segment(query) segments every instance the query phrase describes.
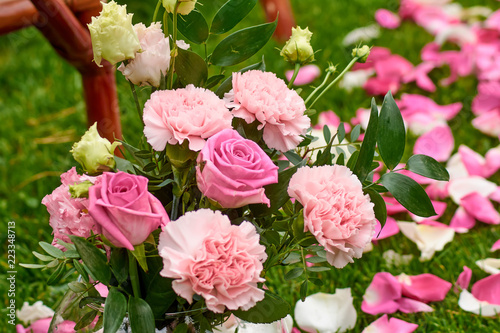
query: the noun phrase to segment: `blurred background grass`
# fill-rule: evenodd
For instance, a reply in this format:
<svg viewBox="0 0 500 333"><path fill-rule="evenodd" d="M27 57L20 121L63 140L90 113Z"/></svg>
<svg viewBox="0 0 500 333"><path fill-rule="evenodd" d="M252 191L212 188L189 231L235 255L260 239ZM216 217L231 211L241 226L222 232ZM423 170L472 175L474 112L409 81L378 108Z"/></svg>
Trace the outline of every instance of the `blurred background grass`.
<svg viewBox="0 0 500 333"><path fill-rule="evenodd" d="M28 28L0 37L0 212L1 223L0 238L2 246L0 285L0 331L10 332L10 325L6 325L7 287L6 275L7 221L16 221L16 262L36 263L31 251L40 251L38 241L52 241L47 212L40 199L60 185L59 174L77 165L69 152L71 145L86 131L86 116L79 73L59 57L36 29ZM334 292L337 287L351 287L358 312L358 321L354 332L358 332L377 317L361 313L360 306L364 292L376 272L385 271L410 274L433 273L453 283L465 264L473 269L473 282L485 277L485 273L476 268L474 261L491 256L488 249L500 236L500 227L480 224L468 234L456 235L455 240L428 262L418 262L419 253L415 245L400 235L379 242L375 249L344 269L319 274L326 285L320 289L325 292ZM297 23L301 27L308 27L313 33L312 44L315 50L321 50L315 55L317 65L324 70L330 62L343 68L350 60L351 48L342 47L341 41L348 32L355 28L372 24L375 10L381 7L396 11L400 2L393 0L358 0L342 1L324 0L310 1L292 0ZM500 332L499 319L487 319L462 311L457 304L458 296L451 291L444 302L433 304L436 312L420 314L395 314L398 318L420 324L418 332ZM476 79L468 76L448 87L440 89L430 96L439 104L462 102L465 108L450 124L455 136L456 146L466 144L482 154L499 143L497 139L485 137L470 125L471 117L470 104L476 93ZM372 45L387 47L416 64L420 62L420 49L433 38L423 30L410 22L405 22L395 31L382 30L381 37L371 41ZM41 299L47 305L52 307L65 290L65 286L50 287L45 284L47 276L44 272L17 267L16 300L19 309L25 301L31 303ZM359 107L368 107L371 99L360 88L348 94L343 89L333 88L316 106L317 111L334 110L344 121L348 121ZM142 135L129 86L120 73L116 73L124 137L133 142ZM237 68L260 61L263 53L269 71L276 72L281 78L290 66L281 59L276 48L283 47L271 40L264 50ZM267 285L294 304L298 297L299 284L283 280L283 271L276 271ZM134 14L134 22L150 23L156 1L122 0ZM408 266L397 269L386 267L381 255L386 249L395 249L398 253L411 254L415 257ZM260 24L264 21L263 9L258 5L238 27ZM499 8L496 0L457 0L462 6L485 5L493 9ZM446 70L432 72L438 79L447 76ZM416 87L409 85L401 92L420 92ZM311 285L310 293L318 292L319 288ZM305 86L303 96L311 89ZM214 5L225 1L213 0Z"/></svg>

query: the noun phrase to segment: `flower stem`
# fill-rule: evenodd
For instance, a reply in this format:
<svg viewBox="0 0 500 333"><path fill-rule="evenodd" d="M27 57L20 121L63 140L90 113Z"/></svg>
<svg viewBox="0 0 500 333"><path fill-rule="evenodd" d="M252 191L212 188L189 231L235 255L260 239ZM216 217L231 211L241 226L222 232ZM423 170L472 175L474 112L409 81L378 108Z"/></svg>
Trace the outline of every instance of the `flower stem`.
<svg viewBox="0 0 500 333"><path fill-rule="evenodd" d="M291 89L300 69L300 63L296 62L298 63L295 63L295 66L293 75L287 87L290 89Z"/></svg>
<svg viewBox="0 0 500 333"><path fill-rule="evenodd" d="M306 106L307 104L314 95L325 85L329 78L332 73L333 72L328 71L322 83L317 87L313 90L313 91L308 97L305 101Z"/></svg>
<svg viewBox="0 0 500 333"><path fill-rule="evenodd" d="M132 91L135 103L138 113L141 122L143 122L142 108L139 101L135 86L132 82L129 81L130 86Z"/></svg>
<svg viewBox="0 0 500 333"><path fill-rule="evenodd" d="M176 56L177 56L177 43L176 45L177 37L177 16L178 16L177 12L180 4L177 0L174 10L173 15L173 20L172 37L173 43L172 47L173 51L172 56L172 60L169 75L170 73L169 84L170 82L169 88L172 89L173 85L173 81Z"/></svg>
<svg viewBox="0 0 500 333"><path fill-rule="evenodd" d="M132 286L134 296L140 298L141 296L139 280L138 272L137 267L137 263L136 259L130 250L127 250L129 259L129 274Z"/></svg>
<svg viewBox="0 0 500 333"><path fill-rule="evenodd" d="M308 108L312 108L312 107L322 96L325 92L331 88L334 84L340 80L346 72L350 70L350 69L359 59L359 57L354 57L351 61L341 73L324 89L316 98Z"/></svg>
<svg viewBox="0 0 500 333"><path fill-rule="evenodd" d="M152 21L153 23L156 22L157 15L159 11L162 1L163 0L158 0L156 7L154 12Z"/></svg>

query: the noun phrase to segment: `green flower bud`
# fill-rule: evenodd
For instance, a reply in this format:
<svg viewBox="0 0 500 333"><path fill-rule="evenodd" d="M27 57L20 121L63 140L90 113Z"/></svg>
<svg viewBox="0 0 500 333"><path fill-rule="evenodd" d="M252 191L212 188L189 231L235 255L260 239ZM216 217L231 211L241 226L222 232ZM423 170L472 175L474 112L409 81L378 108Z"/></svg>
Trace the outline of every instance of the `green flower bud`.
<svg viewBox="0 0 500 333"><path fill-rule="evenodd" d="M137 34L133 28L132 21L133 14L127 14L126 9L126 5L119 5L115 2L103 3L103 8L98 17L92 17L92 21L88 26L90 32L95 63L101 67L101 60L105 59L112 64L128 59L135 59L135 53L141 49L140 43Z"/></svg>
<svg viewBox="0 0 500 333"><path fill-rule="evenodd" d="M185 15L189 14L195 7L197 0L163 0L163 5L167 12L170 13L174 13L174 10L177 2L179 2L179 5L177 11L178 14Z"/></svg>
<svg viewBox="0 0 500 333"><path fill-rule="evenodd" d="M188 140L184 140L181 144L177 144L173 145L169 144L166 145L166 154L170 162L175 168L179 169L183 169L187 167L191 161L193 161L197 158L198 152L193 151L189 149L189 144Z"/></svg>
<svg viewBox="0 0 500 333"><path fill-rule="evenodd" d="M85 172L89 174L98 174L115 167L115 162L113 153L117 146L122 144L116 141L112 144L106 139L100 136L97 131L97 122L89 128L89 129L82 137L80 141L73 144L72 148L70 151L73 155L74 159L81 164Z"/></svg>
<svg viewBox="0 0 500 333"><path fill-rule="evenodd" d="M313 33L309 31L307 27L304 29L298 28L292 28L292 35L285 45L281 51L280 55L284 57L286 61L293 63L299 63L302 65L314 61L314 52L310 42Z"/></svg>
<svg viewBox="0 0 500 333"><path fill-rule="evenodd" d="M69 185L69 191L71 195L72 198L88 198L89 194L88 195L89 189L93 184L89 181L87 180L80 183L72 185Z"/></svg>
<svg viewBox="0 0 500 333"><path fill-rule="evenodd" d="M359 57L358 62L363 63L365 63L370 53L370 49L372 49L366 45L361 46L363 47L358 48L354 48L352 52L352 56L355 57Z"/></svg>

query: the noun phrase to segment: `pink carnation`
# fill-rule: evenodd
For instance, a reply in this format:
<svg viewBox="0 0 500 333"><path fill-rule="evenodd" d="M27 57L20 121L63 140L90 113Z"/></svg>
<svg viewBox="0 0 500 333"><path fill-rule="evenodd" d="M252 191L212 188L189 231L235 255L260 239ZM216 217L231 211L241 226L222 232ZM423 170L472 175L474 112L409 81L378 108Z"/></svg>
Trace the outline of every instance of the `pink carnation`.
<svg viewBox="0 0 500 333"><path fill-rule="evenodd" d="M154 92L145 104L143 118L145 126L144 131L147 140L156 151L161 151L165 149L167 143L174 145L181 144L184 140L188 140L190 149L194 151L202 150L206 139L226 128L231 128L232 116L221 99L209 90L188 85L187 87L174 90L163 90Z"/></svg>
<svg viewBox="0 0 500 333"><path fill-rule="evenodd" d="M91 231L98 234L98 228L93 218L88 213L89 201L85 198L72 198L69 192L69 186L87 180L93 180L93 177L83 176L78 175L75 166L61 175L61 182L63 183L50 194L45 196L42 200L42 204L46 206L50 216L50 225L53 229L54 239L52 244L64 250L64 248L56 243L57 238L65 242L71 243L70 239L67 235L73 235L85 238L91 236Z"/></svg>
<svg viewBox="0 0 500 333"><path fill-rule="evenodd" d="M306 109L305 103L295 90L288 89L284 81L276 77L275 73L254 70L243 73L233 73L233 90L225 96L226 106L233 109L232 113L236 117L244 119L248 124L256 120L260 123L258 130L264 128L263 138L268 147L284 152L295 148L302 141L301 134L305 134L310 125L310 119L304 113Z"/></svg>
<svg viewBox="0 0 500 333"><path fill-rule="evenodd" d="M373 207L368 195L364 195L362 191L362 185L356 176L345 166L335 165L334 166L308 167L302 167L291 178L288 189L288 194L300 202L304 207L304 230L312 233L327 252L327 259L330 264L338 268L343 268L348 262L353 262L352 258L360 258L365 247L372 239L376 223Z"/></svg>
<svg viewBox="0 0 500 333"><path fill-rule="evenodd" d="M218 211L214 211L207 209L202 209L194 212L188 212L177 220L166 225L160 235L158 250L163 260L164 267L160 274L165 277L173 279L172 286L176 293L192 303L194 294L200 295L205 299L208 309L217 313L223 313L226 307L230 310L242 309L247 310L264 298L264 291L258 288L256 284L266 281L259 276L263 268L262 264L266 259L265 247L259 244L259 237L254 226L249 222L243 222L239 226L231 225L229 218Z"/></svg>

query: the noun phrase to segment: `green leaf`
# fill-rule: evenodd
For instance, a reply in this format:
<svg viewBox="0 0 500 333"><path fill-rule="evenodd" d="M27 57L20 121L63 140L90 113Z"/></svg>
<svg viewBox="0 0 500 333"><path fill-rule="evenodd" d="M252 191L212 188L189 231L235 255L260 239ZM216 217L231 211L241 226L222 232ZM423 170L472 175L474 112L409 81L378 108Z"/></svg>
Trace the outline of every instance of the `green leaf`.
<svg viewBox="0 0 500 333"><path fill-rule="evenodd" d="M89 283L88 273L87 272L84 266L80 262L75 259L73 261L73 265L76 270L80 275L85 282Z"/></svg>
<svg viewBox="0 0 500 333"><path fill-rule="evenodd" d="M207 65L204 60L197 54L188 50L184 50L179 48L175 63L175 70L182 85L186 86L191 83L197 87L203 87L208 77L208 70Z"/></svg>
<svg viewBox="0 0 500 333"><path fill-rule="evenodd" d="M69 290L70 288L73 292L78 293L87 291L88 288L86 284L81 282L73 281L68 284Z"/></svg>
<svg viewBox="0 0 500 333"><path fill-rule="evenodd" d="M443 181L449 181L449 174L445 167L444 168L441 164L431 157L424 155L414 155L410 157L406 164L406 169L422 176L433 179Z"/></svg>
<svg viewBox="0 0 500 333"><path fill-rule="evenodd" d="M360 151L357 150L353 152L348 161L346 165L350 170L354 170L356 164L359 156Z"/></svg>
<svg viewBox="0 0 500 333"><path fill-rule="evenodd" d="M41 254L35 251L32 251L33 255L39 259L43 261L50 261L54 260L54 257Z"/></svg>
<svg viewBox="0 0 500 333"><path fill-rule="evenodd" d="M77 250L80 254L83 261L89 270L91 274L93 279L98 281L104 284L108 285L111 277L111 271L108 265L106 256L103 252L83 238L75 236L69 235L70 238L75 245Z"/></svg>
<svg viewBox="0 0 500 333"><path fill-rule="evenodd" d="M311 267L307 267L307 270L313 272L317 272L330 271L331 269L331 267L317 266L313 266Z"/></svg>
<svg viewBox="0 0 500 333"><path fill-rule="evenodd" d="M293 165L297 165L301 163L302 162L302 158L296 153L292 150L291 150L284 153L285 156Z"/></svg>
<svg viewBox="0 0 500 333"><path fill-rule="evenodd" d="M64 252L61 250L52 245L45 242L39 242L39 244L47 253L53 257L60 259L63 259L64 257Z"/></svg>
<svg viewBox="0 0 500 333"><path fill-rule="evenodd" d="M219 86L215 93L219 98L223 98L225 93L229 92L232 88L232 75L231 75ZM250 70L256 70L265 71L266 65L265 67L264 57L262 57L262 61L259 62L255 64L253 64L244 68L238 72L243 73Z"/></svg>
<svg viewBox="0 0 500 333"><path fill-rule="evenodd" d="M128 313L132 332L151 333L155 333L155 322L154 318L153 313L148 303L144 300L140 298L134 297L130 297L128 303Z"/></svg>
<svg viewBox="0 0 500 333"><path fill-rule="evenodd" d="M48 285L54 285L58 283L62 278L65 272L65 266L64 262L61 262L57 267L56 269L51 275L48 279L47 282Z"/></svg>
<svg viewBox="0 0 500 333"><path fill-rule="evenodd" d="M323 128L323 135L326 143L330 142L331 138L331 133L328 125L324 125Z"/></svg>
<svg viewBox="0 0 500 333"><path fill-rule="evenodd" d="M284 278L286 279L284 280L291 280L296 278L300 276L304 273L304 269L301 267L296 267L298 268L294 268L286 273Z"/></svg>
<svg viewBox="0 0 500 333"><path fill-rule="evenodd" d="M379 152L386 166L391 170L399 163L403 155L405 147L405 128L402 116L398 107L394 100L390 91L386 95L384 99L379 118L377 141Z"/></svg>
<svg viewBox="0 0 500 333"><path fill-rule="evenodd" d="M307 298L308 286L308 281L306 280L304 280L300 287L300 297L302 301L305 301L306 296Z"/></svg>
<svg viewBox="0 0 500 333"><path fill-rule="evenodd" d="M180 323L180 324L176 326L173 332L174 333L187 333L189 328L187 324L185 323Z"/></svg>
<svg viewBox="0 0 500 333"><path fill-rule="evenodd" d="M114 158L116 165L116 169L120 171L131 173L133 173L134 169L133 164L129 161L125 159L121 158L117 156L114 156Z"/></svg>
<svg viewBox="0 0 500 333"><path fill-rule="evenodd" d="M345 136L345 128L344 123L340 123L338 128L337 131L337 138L339 143L340 143L344 140Z"/></svg>
<svg viewBox="0 0 500 333"><path fill-rule="evenodd" d="M144 242L142 244L134 246L134 251L130 251L137 260L142 269L147 273L148 272L148 268L146 258Z"/></svg>
<svg viewBox="0 0 500 333"><path fill-rule="evenodd" d="M240 30L228 36L217 45L214 50L211 57L211 64L218 66L231 66L239 63L249 58L256 53L266 44L273 34L277 24L277 19L273 22L260 25Z"/></svg>
<svg viewBox="0 0 500 333"><path fill-rule="evenodd" d="M375 153L375 147L377 143L378 115L378 110L377 105L375 102L375 98L372 98L370 117L363 142L359 151L359 156L354 167L353 173L358 177L361 182L363 182L371 171L371 167Z"/></svg>
<svg viewBox="0 0 500 333"><path fill-rule="evenodd" d="M152 155L152 153L148 150L140 150L135 152L134 151L134 156L139 158L146 159L151 159Z"/></svg>
<svg viewBox="0 0 500 333"><path fill-rule="evenodd" d="M309 278L308 280L317 286L321 287L322 285L323 287L323 281L321 279L315 278Z"/></svg>
<svg viewBox="0 0 500 333"><path fill-rule="evenodd" d="M105 302L104 308L104 312L103 327L105 332L115 333L118 329L122 323L126 313L127 307L127 301L124 295L115 287L111 287Z"/></svg>
<svg viewBox="0 0 500 333"><path fill-rule="evenodd" d="M316 256L312 256L314 257L310 257L305 259L307 262L314 263L322 263L327 261L327 259L322 257Z"/></svg>
<svg viewBox="0 0 500 333"><path fill-rule="evenodd" d="M81 317L74 327L74 330L77 331L82 329L86 327L92 323L99 312L96 310L91 310Z"/></svg>
<svg viewBox="0 0 500 333"><path fill-rule="evenodd" d="M270 208L263 204L253 204L249 206L255 216L263 216L268 215L279 210L289 199L288 193L287 193L289 181L298 168L303 166L307 163L304 159L301 163L278 173L278 183L268 185L264 187L266 196L268 197L271 203Z"/></svg>
<svg viewBox="0 0 500 333"><path fill-rule="evenodd" d="M187 15L178 15L177 26L178 30L182 33L182 35L192 42L196 44L200 44L206 41L209 35L208 24L205 19L203 15L199 11L195 9Z"/></svg>
<svg viewBox="0 0 500 333"><path fill-rule="evenodd" d="M367 188L363 191L370 196L370 201L375 204L374 205L374 210L375 216L380 223L382 227L384 226L387 218L387 209L385 201L383 199L377 191L371 188Z"/></svg>
<svg viewBox="0 0 500 333"><path fill-rule="evenodd" d="M209 77L205 85L205 89L210 89L217 85L219 82L225 78L225 75L221 74L220 75L216 75Z"/></svg>
<svg viewBox="0 0 500 333"><path fill-rule="evenodd" d="M238 310L232 312L237 317L243 320L253 323L271 323L287 316L291 311L291 307L287 302L277 295L273 293L268 290L264 290L265 292L265 296L263 300L258 302L255 306L250 309L246 311Z"/></svg>
<svg viewBox="0 0 500 333"><path fill-rule="evenodd" d="M392 172L385 174L381 177L380 182L383 186L389 190L391 194L395 197L397 201L411 212L422 217L429 217L437 214L436 213L432 204L424 189L414 180L404 175Z"/></svg>
<svg viewBox="0 0 500 333"><path fill-rule="evenodd" d="M128 279L128 271L129 267L127 250L123 248L116 248L112 249L110 259L110 265L113 273L117 280L120 284L124 282Z"/></svg>
<svg viewBox="0 0 500 333"><path fill-rule="evenodd" d="M175 301L177 297L171 286L172 280L162 277L159 273L163 268L163 261L161 257L149 257L148 260L149 274L140 271L140 276L143 286L145 286L146 294L145 300L147 301L150 306L154 316L158 320L164 319L164 314Z"/></svg>
<svg viewBox="0 0 500 333"><path fill-rule="evenodd" d="M352 130L350 134L350 142L354 142L358 139L360 134L360 130L361 126L358 123Z"/></svg>
<svg viewBox="0 0 500 333"><path fill-rule="evenodd" d="M221 34L229 31L237 25L253 8L257 2L257 0L229 0L219 9L214 18L211 25L211 33L216 34Z"/></svg>
<svg viewBox="0 0 500 333"><path fill-rule="evenodd" d="M28 264L20 263L19 265L22 267L30 269L38 269L46 267L46 265L40 264Z"/></svg>

